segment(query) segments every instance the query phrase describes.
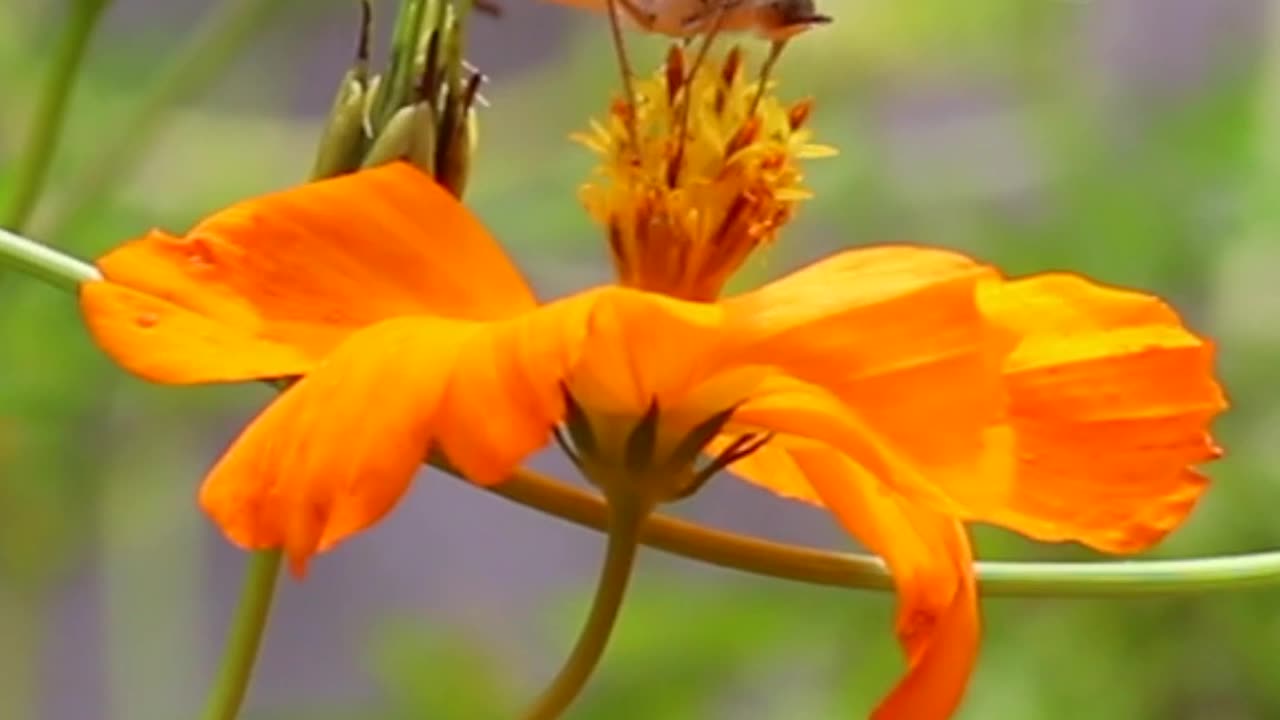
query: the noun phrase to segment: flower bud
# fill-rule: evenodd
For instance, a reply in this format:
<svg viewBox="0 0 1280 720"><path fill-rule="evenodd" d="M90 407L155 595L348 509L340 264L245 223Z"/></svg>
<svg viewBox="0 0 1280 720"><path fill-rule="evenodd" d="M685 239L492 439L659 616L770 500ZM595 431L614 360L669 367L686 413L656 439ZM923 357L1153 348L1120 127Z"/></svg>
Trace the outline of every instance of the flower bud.
<svg viewBox="0 0 1280 720"><path fill-rule="evenodd" d="M363 72L358 68L353 68L344 77L329 115L326 126L322 134L312 171L312 178L319 179L345 174L359 168L366 141L365 126L365 108L369 88Z"/></svg>
<svg viewBox="0 0 1280 720"><path fill-rule="evenodd" d="M420 102L399 109L389 119L364 159L363 167L367 168L399 160L407 160L428 174L435 174L436 130L435 112L429 103Z"/></svg>
<svg viewBox="0 0 1280 720"><path fill-rule="evenodd" d="M478 142L478 120L474 108L468 108L464 120L456 125L448 149L440 155L440 165L438 169L438 178L442 184L460 198L468 181L471 164Z"/></svg>

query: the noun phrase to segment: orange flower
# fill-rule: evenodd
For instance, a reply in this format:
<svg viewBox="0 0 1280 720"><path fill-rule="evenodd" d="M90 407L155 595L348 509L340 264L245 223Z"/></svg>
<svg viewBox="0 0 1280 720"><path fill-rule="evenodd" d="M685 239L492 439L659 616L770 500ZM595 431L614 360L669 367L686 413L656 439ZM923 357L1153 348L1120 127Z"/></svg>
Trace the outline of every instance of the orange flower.
<svg viewBox="0 0 1280 720"><path fill-rule="evenodd" d="M214 215L180 239L156 231L109 254L99 264L108 280L83 286L81 307L98 343L128 369L155 382L195 383L304 376L256 419L212 471L201 493L201 503L234 542L246 548L285 547L300 574L308 558L375 522L391 509L432 447L479 484L499 482L565 418L562 384L607 437L612 424L632 427L655 401L663 414L661 447L669 450L697 424L732 408L720 445L748 433L772 433L770 443L733 469L782 495L822 504L891 566L903 592L899 627L914 669L882 711L885 717L938 718L957 701L976 650L977 616L964 520L997 523L1043 540L1077 540L1107 551L1135 552L1158 540L1187 514L1204 484L1189 466L1217 455L1204 427L1224 404L1211 375L1211 351L1159 300L1058 274L1006 282L991 268L947 251L901 246L847 251L747 294L709 305L618 287L598 288L538 307L522 280L483 229L444 191L408 165L393 165L248 201Z"/></svg>
<svg viewBox="0 0 1280 720"><path fill-rule="evenodd" d="M83 285L81 307L98 344L129 370L157 382L191 383L301 377L256 419L208 474L200 503L233 542L245 548L284 548L299 576L310 557L376 522L396 504L423 458L436 451L475 483L499 483L559 428L568 429L581 463L626 468L646 503L672 501L695 491L709 471L694 462L701 455L780 495L820 505L889 565L900 591L898 631L910 669L875 717L914 720L948 717L960 701L975 659L980 628L966 521L997 524L1045 541L1075 540L1111 553L1147 548L1182 521L1205 486L1192 467L1219 454L1205 428L1225 404L1212 375L1212 350L1156 298L1058 274L1008 281L991 267L952 252L904 245L845 251L747 294L715 301L720 285L752 247L768 240L799 195L790 163L806 152L799 122L771 123L783 109L766 96L761 111L772 131L727 144L692 170L672 175L608 173L593 213L609 226L622 286L600 287L540 305L493 239L451 196L409 165L397 164L246 201L214 215L180 238L155 231L107 255L99 264L107 280ZM705 93L710 106L747 109L722 64L729 100ZM721 221L688 216L710 201ZM740 161L752 165L733 181L724 168ZM711 126L694 111L693 136ZM655 176L682 198L657 192ZM596 146L612 153L607 127Z"/></svg>

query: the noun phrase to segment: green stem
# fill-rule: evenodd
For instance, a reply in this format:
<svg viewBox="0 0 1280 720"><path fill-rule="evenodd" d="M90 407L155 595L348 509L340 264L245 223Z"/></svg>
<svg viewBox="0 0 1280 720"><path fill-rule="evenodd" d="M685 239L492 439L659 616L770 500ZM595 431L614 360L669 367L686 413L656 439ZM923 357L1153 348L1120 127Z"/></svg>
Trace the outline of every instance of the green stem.
<svg viewBox="0 0 1280 720"><path fill-rule="evenodd" d="M74 293L81 283L102 278L96 267L37 242L4 230L0 228L0 266L7 266L48 283L60 289Z"/></svg>
<svg viewBox="0 0 1280 720"><path fill-rule="evenodd" d="M250 560L242 587L240 599L218 677L203 714L203 720L235 720L245 697L267 622L281 563L282 553L278 550L256 552Z"/></svg>
<svg viewBox="0 0 1280 720"><path fill-rule="evenodd" d="M550 685L523 716L524 720L556 720L579 695L599 663L613 631L631 575L638 547L639 530L650 511L647 505L624 502L616 502L609 505L606 553L596 591L586 623L570 656Z"/></svg>
<svg viewBox="0 0 1280 720"><path fill-rule="evenodd" d="M12 192L0 215L0 227L21 231L27 224L43 189L54 153L65 122L67 108L86 49L110 0L78 0L73 3L54 52L52 65L38 100L31 128L17 160Z"/></svg>
<svg viewBox="0 0 1280 720"><path fill-rule="evenodd" d="M1280 586L1280 550L1228 556L1171 560L1063 562L977 562L974 569L984 597L1099 597L1184 595ZM893 589L892 578L879 559L864 554L835 552L779 543L713 529L655 513L649 517L641 532L641 542L656 549L709 564L765 576L825 586L884 591ZM487 489L507 499L588 528L600 530L607 529L607 509L603 501L591 493L529 470L518 470L508 481Z"/></svg>
<svg viewBox="0 0 1280 720"><path fill-rule="evenodd" d="M68 196L72 204L62 210L52 226L41 229L46 237L61 237L108 196L110 188L118 185L142 157L142 149L179 104L202 93L244 49L250 40L267 25L271 14L280 11L287 3L282 0L227 0L211 11L198 24L195 32L144 93L143 98L126 122L108 135L101 145L101 152L86 162L71 182Z"/></svg>
<svg viewBox="0 0 1280 720"><path fill-rule="evenodd" d="M426 4L426 0L403 0L394 26L391 55L387 72L384 78L378 105L374 117L378 123L377 128L381 129L395 112L401 107L411 103L410 97L412 93L414 60Z"/></svg>
<svg viewBox="0 0 1280 720"><path fill-rule="evenodd" d="M979 562L975 567L981 590L988 596L1021 597L1091 597L1179 595L1280 586L1280 549L1239 555L1191 559L1065 563ZM814 584L858 589L891 590L892 581L880 560L866 555L833 552L782 544L707 528L673 518L652 514L640 532L643 544L699 561L758 574ZM607 507L598 497L551 478L521 469L508 481L490 489L497 495L585 527L601 530L607 529ZM0 264L7 264L72 293L81 282L102 278L96 268L20 236L0 230Z"/></svg>

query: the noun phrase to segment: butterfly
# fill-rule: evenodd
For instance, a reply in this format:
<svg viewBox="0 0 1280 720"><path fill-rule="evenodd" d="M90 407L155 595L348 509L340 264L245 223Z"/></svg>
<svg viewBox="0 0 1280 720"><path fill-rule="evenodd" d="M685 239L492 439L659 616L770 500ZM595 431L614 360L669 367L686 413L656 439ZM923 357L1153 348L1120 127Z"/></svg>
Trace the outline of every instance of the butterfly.
<svg viewBox="0 0 1280 720"><path fill-rule="evenodd" d="M783 41L798 33L818 25L831 22L831 17L817 12L814 0L614 0L621 15L643 30L683 38L723 31L753 32L775 42ZM559 4L599 11L608 10L608 0L550 0Z"/></svg>

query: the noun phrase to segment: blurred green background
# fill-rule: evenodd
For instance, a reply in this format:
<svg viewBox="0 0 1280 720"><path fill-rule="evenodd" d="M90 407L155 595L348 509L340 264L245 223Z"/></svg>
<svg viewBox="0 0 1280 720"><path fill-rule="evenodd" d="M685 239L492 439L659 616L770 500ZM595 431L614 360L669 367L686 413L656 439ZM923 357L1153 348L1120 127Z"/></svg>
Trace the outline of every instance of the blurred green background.
<svg viewBox="0 0 1280 720"><path fill-rule="evenodd" d="M781 243L747 268L743 284L777 274L836 247L902 238L961 248L1017 273L1063 268L1164 294L1220 344L1220 365L1235 406L1218 427L1229 457L1211 468L1217 482L1189 523L1156 553L1174 557L1280 546L1280 89L1280 2L1270 0L824 0L838 23L801 38L782 61L783 96L817 96L819 140L841 147L841 157L811 166L816 196ZM69 296L14 275L0 277L0 720L172 720L196 715L218 656L245 558L220 540L194 506L194 491L205 468L269 395L262 387L159 389L124 376L88 343ZM245 719L508 718L558 667L584 614L601 538L436 475L424 475L407 501L380 527L317 561L306 583L284 582ZM88 258L154 225L180 231L204 213L245 195L298 182L308 171L320 121L354 44L355 2L346 0L117 0L91 48L50 186L30 233ZM863 716L899 673L890 597L769 582L647 553L606 663L571 717L800 720ZM1171 600L987 600L984 652L961 718L984 720L1251 720L1280 718L1280 593L1262 591ZM602 243L574 198L591 158L566 138L605 107L616 81L602 21L527 0L505 0L505 18L476 21L471 60L492 78L469 199L549 297L609 277ZM66 2L3 0L0 10L0 190L4 193ZM849 545L826 516L724 479L676 511L708 523L814 545ZM1081 548L1033 545L998 531L977 532L983 558L1087 559ZM167 73L201 35L216 39L179 83ZM662 51L659 39L634 40L645 65ZM393 3L374 3L384 38ZM564 473L567 466L550 453L537 464Z"/></svg>

